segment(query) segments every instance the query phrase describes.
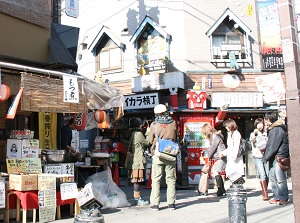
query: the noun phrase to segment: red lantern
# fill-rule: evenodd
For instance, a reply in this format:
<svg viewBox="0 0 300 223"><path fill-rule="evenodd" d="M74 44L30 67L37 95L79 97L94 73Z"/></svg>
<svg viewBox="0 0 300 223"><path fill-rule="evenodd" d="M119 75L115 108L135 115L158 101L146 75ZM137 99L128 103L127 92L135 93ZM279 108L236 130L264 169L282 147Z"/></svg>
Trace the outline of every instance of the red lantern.
<svg viewBox="0 0 300 223"><path fill-rule="evenodd" d="M75 129L79 130L79 131L83 130L86 126L87 118L87 114L83 113L78 113L74 114Z"/></svg>
<svg viewBox="0 0 300 223"><path fill-rule="evenodd" d="M94 118L96 122L101 123L106 120L106 115L105 111L99 110L97 110L94 114Z"/></svg>
<svg viewBox="0 0 300 223"><path fill-rule="evenodd" d="M7 85L3 84L1 84L0 87L0 102L4 102L6 100L10 97L10 89Z"/></svg>

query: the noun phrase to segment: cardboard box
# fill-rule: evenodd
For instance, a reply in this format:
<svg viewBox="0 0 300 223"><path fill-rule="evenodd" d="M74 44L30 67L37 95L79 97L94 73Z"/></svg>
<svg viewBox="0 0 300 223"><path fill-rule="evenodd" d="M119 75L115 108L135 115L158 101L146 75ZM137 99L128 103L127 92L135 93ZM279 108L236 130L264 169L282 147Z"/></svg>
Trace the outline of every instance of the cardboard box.
<svg viewBox="0 0 300 223"><path fill-rule="evenodd" d="M38 190L38 174L20 175L14 174L10 174L9 177L9 188L10 190L27 191L34 190Z"/></svg>
<svg viewBox="0 0 300 223"><path fill-rule="evenodd" d="M101 198L101 194L92 186L92 183L89 183L85 185L85 186L82 190L78 192L77 200L80 207L83 209L99 208L103 207L103 203Z"/></svg>

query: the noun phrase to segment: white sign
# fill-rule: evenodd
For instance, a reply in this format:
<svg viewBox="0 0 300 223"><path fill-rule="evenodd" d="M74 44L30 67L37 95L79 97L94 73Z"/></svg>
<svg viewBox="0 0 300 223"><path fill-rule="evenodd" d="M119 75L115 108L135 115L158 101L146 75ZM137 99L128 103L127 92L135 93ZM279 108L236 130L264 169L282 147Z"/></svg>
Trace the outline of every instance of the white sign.
<svg viewBox="0 0 300 223"><path fill-rule="evenodd" d="M213 92L211 96L212 97L211 106L212 107L220 107L227 104L231 107L263 107L263 93L261 92Z"/></svg>
<svg viewBox="0 0 300 223"><path fill-rule="evenodd" d="M65 76L63 77L64 91L64 97L63 101L65 102L74 103L79 103L79 94L78 81L76 77Z"/></svg>
<svg viewBox="0 0 300 223"><path fill-rule="evenodd" d="M221 47L221 51L241 51L241 45L235 44L222 44Z"/></svg>
<svg viewBox="0 0 300 223"><path fill-rule="evenodd" d="M260 76L255 78L258 91L262 91L264 95L264 101L267 103L273 102L277 102L279 100L284 100L285 98L285 90L283 82L280 72L275 73L262 76Z"/></svg>
<svg viewBox="0 0 300 223"><path fill-rule="evenodd" d="M66 10L65 8L66 12L66 13L68 16L77 18L79 15L79 0L66 0L65 2L66 6L65 4Z"/></svg>
<svg viewBox="0 0 300 223"><path fill-rule="evenodd" d="M153 108L157 105L159 104L158 95L158 93L150 93L148 94L138 94L134 95L124 96L124 110L129 109L138 109L149 108Z"/></svg>
<svg viewBox="0 0 300 223"><path fill-rule="evenodd" d="M290 39L283 39L282 41L282 45L283 57L284 63L294 62L292 61L294 61L293 48L292 40Z"/></svg>
<svg viewBox="0 0 300 223"><path fill-rule="evenodd" d="M5 186L5 182L0 182L0 208L5 208L6 202L5 203L6 199L6 195Z"/></svg>
<svg viewBox="0 0 300 223"><path fill-rule="evenodd" d="M61 197L62 200L66 200L74 198L77 198L78 194L77 184L75 183L64 183L60 185L60 189Z"/></svg>

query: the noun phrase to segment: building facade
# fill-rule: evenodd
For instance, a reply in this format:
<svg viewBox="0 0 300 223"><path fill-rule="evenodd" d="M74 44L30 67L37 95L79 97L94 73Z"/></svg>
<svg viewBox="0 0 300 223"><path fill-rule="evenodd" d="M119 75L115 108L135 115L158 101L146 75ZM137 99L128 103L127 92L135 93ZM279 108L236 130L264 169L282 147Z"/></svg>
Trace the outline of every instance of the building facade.
<svg viewBox="0 0 300 223"><path fill-rule="evenodd" d="M78 10L78 17L72 17L62 14L61 21L64 25L76 26L80 28L77 60L78 72L90 78L108 82L112 86L122 89L125 96L131 102L145 96L149 97L153 94L157 94L157 99L149 106L138 104L133 108L126 99L124 104L125 114L129 115L138 111L147 116L147 108L152 108L158 103L168 104L174 112L174 116L180 117L184 114L200 116L207 113L217 116L219 109L224 105L228 107L226 118L233 118L237 121L242 134L246 139L253 129L253 122L255 118L262 117L267 110L285 110L285 83L284 66L280 38L280 30L276 0L262 1L247 0L241 1L226 0L222 1L191 0L159 1L142 0L136 1L80 0ZM201 93L205 94L205 101L189 103L190 99L200 97ZM251 168L247 168L248 176L255 176L256 172ZM253 161L249 155L246 165L253 166Z"/></svg>

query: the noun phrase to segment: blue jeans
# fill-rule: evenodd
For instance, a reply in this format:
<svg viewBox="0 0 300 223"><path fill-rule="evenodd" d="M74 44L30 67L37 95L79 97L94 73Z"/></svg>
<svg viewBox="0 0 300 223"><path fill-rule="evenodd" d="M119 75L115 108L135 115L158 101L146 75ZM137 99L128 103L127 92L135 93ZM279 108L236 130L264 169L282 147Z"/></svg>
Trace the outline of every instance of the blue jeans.
<svg viewBox="0 0 300 223"><path fill-rule="evenodd" d="M261 181L265 181L264 180L268 181L269 175L269 167L268 163L264 163L262 160L262 158L253 157L254 159L256 168L259 175L259 178Z"/></svg>
<svg viewBox="0 0 300 223"><path fill-rule="evenodd" d="M272 184L272 190L274 194L274 199L288 201L289 197L288 196L288 188L287 183L286 172L281 169L276 160L274 160L273 163L270 163L270 169L269 174L270 180Z"/></svg>

